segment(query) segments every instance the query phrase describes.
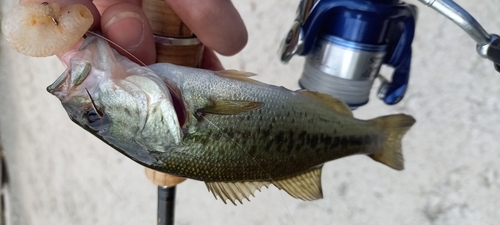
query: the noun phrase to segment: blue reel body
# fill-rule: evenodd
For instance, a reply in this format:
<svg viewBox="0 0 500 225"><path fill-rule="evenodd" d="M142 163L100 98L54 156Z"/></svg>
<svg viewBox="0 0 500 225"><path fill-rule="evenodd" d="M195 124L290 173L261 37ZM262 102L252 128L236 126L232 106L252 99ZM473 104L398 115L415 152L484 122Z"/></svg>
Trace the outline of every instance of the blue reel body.
<svg viewBox="0 0 500 225"><path fill-rule="evenodd" d="M333 95L343 100L352 107L356 107L366 104L368 100L369 90L383 63L394 68L391 82L384 82L379 90L379 96L385 103L390 105L398 103L403 97L407 89L411 63L411 45L413 40L417 13L416 7L399 1L387 0L320 0L314 2L314 6L301 23L300 30L301 47L294 53L307 57L303 75L299 83L304 88ZM321 86L326 83L340 83L336 86ZM358 92L357 96L348 96L354 92Z"/></svg>

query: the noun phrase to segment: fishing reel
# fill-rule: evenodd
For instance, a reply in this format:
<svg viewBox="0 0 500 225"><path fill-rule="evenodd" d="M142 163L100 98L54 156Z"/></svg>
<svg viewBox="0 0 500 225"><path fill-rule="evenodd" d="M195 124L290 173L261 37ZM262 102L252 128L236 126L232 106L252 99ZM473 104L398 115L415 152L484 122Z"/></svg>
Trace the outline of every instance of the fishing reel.
<svg viewBox="0 0 500 225"><path fill-rule="evenodd" d="M376 96L389 105L397 104L403 98L407 89L410 72L412 45L417 17L417 7L398 0L301 0L294 23L281 45L280 52L281 61L286 63L295 55L305 56L306 60L299 84L302 88L332 95L342 100L352 108L356 108L367 103L374 80L378 77L382 80ZM494 62L495 69L500 73L500 39L498 35L489 35L471 15L451 0L418 0L426 5L434 9L458 25L472 37L477 43L477 51L481 57L487 58ZM379 72L382 65L386 65L394 68L391 81L380 76Z"/></svg>

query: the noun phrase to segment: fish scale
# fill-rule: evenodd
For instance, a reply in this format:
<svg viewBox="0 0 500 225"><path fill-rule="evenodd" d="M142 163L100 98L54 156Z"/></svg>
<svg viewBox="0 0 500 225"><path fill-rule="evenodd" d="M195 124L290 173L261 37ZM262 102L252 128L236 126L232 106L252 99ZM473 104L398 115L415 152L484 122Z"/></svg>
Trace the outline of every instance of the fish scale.
<svg viewBox="0 0 500 225"><path fill-rule="evenodd" d="M307 200L322 198L321 173L323 164L329 161L356 154L364 154L379 162L398 170L403 169L401 139L415 121L411 116L402 114L385 116L369 120L357 120L345 104L339 100L324 94L306 91L291 91L285 88L264 84L249 78L249 73L231 70L218 72L159 63L145 67L136 64L112 50L106 42L94 36L88 36L79 51L74 54L71 66L47 90L58 97L72 120L126 156L147 167L177 176L203 181L215 196L233 203L246 199L262 187L272 184L296 198Z"/></svg>
<svg viewBox="0 0 500 225"><path fill-rule="evenodd" d="M246 94L244 100L263 102L263 106L258 109L234 115L206 115L203 122L198 121L194 124L189 123L185 126L196 126L196 130L203 130L197 135L188 134L183 140L182 152L209 152L215 149L226 150L218 153L224 158L205 157L188 155L200 162L209 162L204 170L212 171L209 175L187 174L177 173L176 168L169 168L169 173L185 177L195 177L200 180L211 181L268 180L281 178L304 170L330 160L358 153L370 154L372 150L365 148L371 145L371 139L375 140L382 134L368 122L358 120L354 121L346 116L335 113L330 109L307 96L289 92L282 88L278 92L270 86L259 84L248 84L225 78L210 78L208 74L187 74L183 72L171 72L174 68L158 70L153 67L154 71L174 81L182 91L184 100L197 99L198 103L192 104L190 112L204 107L208 99L215 101L222 99L235 99L238 95L234 92L214 93L209 90L239 90ZM167 165L175 156L168 154L163 161ZM196 87L209 83L211 88L198 90ZM342 136L337 136L337 131L344 127L350 127L343 130ZM359 137L363 142L352 142L353 137ZM371 134L371 138L364 141L364 134ZM237 175L233 174L232 170L242 171ZM183 161L183 155L179 155L178 161ZM230 168L231 172L225 172L223 168ZM343 120L349 121L349 126L345 125ZM159 73L161 71L169 71L169 74ZM223 165L222 168L210 165ZM301 133L305 138L299 139ZM195 166L195 162L187 167ZM292 106L284 109L287 104ZM257 159L264 159L258 163ZM375 149L379 146L371 146Z"/></svg>

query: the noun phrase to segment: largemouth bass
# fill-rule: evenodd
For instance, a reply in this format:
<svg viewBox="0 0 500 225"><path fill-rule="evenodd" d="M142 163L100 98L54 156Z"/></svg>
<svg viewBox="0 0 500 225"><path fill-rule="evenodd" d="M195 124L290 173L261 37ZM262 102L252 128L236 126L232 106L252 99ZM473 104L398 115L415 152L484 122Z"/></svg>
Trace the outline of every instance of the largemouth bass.
<svg viewBox="0 0 500 225"><path fill-rule="evenodd" d="M322 198L321 183L321 169L325 162L356 154L365 154L377 161L397 170L403 169L403 159L400 140L415 121L412 117L404 114L386 116L367 121L355 119L347 106L339 100L327 95L306 91L291 91L284 88L265 84L249 78L249 73L228 70L217 72L159 63L147 67L141 66L116 53L104 40L91 35L85 41L79 51L74 53L68 68L47 90L60 99L63 106L73 121L131 159L149 168L177 176L204 181L210 191L224 201L240 202L264 186L272 184L298 199L311 200Z"/></svg>

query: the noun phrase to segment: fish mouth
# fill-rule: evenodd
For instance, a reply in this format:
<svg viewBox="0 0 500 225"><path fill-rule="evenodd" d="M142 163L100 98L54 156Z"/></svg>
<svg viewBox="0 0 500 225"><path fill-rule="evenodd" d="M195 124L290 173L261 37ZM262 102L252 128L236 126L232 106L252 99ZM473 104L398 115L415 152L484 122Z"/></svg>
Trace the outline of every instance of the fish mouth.
<svg viewBox="0 0 500 225"><path fill-rule="evenodd" d="M81 62L75 63L72 61L69 68L60 76L54 81L55 82L46 88L48 92L57 96L56 92L57 93L65 89L63 87L76 87L82 83L89 75L92 68L91 64L88 62Z"/></svg>
<svg viewBox="0 0 500 225"><path fill-rule="evenodd" d="M53 83L46 88L47 91L62 100L65 94L69 94L72 88L76 88L85 81L90 74L92 67L92 63L91 57L85 55L84 50L93 46L97 45L98 40L96 36L91 36L86 38L79 49L67 63L68 67ZM95 56L100 54L91 54L91 56Z"/></svg>
<svg viewBox="0 0 500 225"><path fill-rule="evenodd" d="M63 90L64 91L69 84L69 69L68 69L63 73L50 85L45 89L51 94L62 100L64 96Z"/></svg>

